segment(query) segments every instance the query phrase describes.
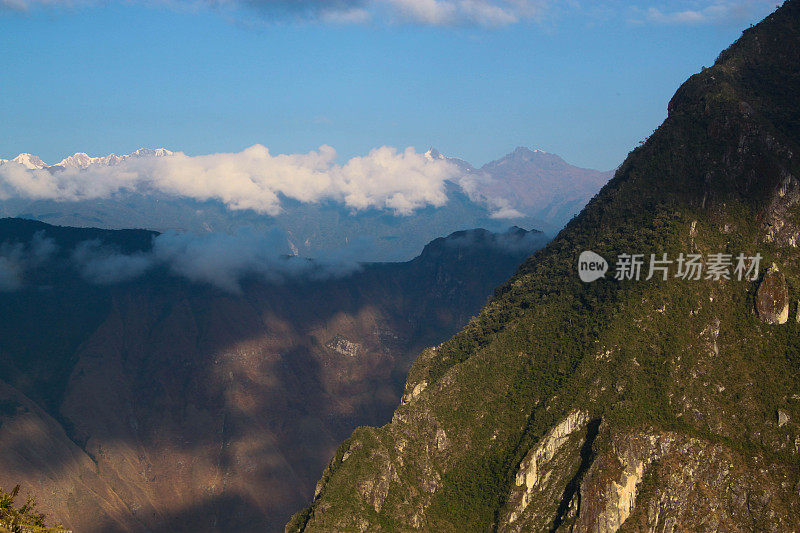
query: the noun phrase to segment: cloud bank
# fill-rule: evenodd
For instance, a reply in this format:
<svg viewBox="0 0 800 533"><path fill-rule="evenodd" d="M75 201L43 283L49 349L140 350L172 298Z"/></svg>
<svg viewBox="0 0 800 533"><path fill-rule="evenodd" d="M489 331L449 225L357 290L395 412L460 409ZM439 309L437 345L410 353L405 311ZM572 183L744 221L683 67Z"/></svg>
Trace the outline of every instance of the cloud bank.
<svg viewBox="0 0 800 533"><path fill-rule="evenodd" d="M71 259L79 274L90 283L106 285L133 280L156 268L165 268L171 273L195 283L209 284L231 293L241 293L241 280L250 276L269 282L280 282L300 276L316 280L345 276L362 268L357 259L362 248L349 246L317 260L291 256L286 235L277 229L265 232L258 232L249 228L242 228L232 234L213 233L200 235L189 233L167 232L154 237L151 251L128 254L124 254L95 240L79 243L72 252Z"/></svg>
<svg viewBox="0 0 800 533"><path fill-rule="evenodd" d="M79 242L70 250L56 256L59 249L53 240L38 232L28 244L0 243L0 292L15 291L35 284L35 280L55 264L46 262L53 260L64 261L84 280L97 285L110 285L136 280L158 269L194 283L210 285L233 294L241 293L243 279L254 279L272 283L282 283L297 279L317 281L348 276L362 269L361 257L374 243L365 238L313 259L291 255L287 235L280 230L260 231L244 227L231 234L213 233L201 234L170 232L156 235L149 250L124 254L113 245L95 239ZM445 241L446 245L454 248L467 247L486 248L507 253L529 253L541 246L545 239L543 234L512 229L502 235L480 230L452 236ZM45 269L32 276L38 267L45 265ZM55 272L64 272L60 267Z"/></svg>
<svg viewBox="0 0 800 533"><path fill-rule="evenodd" d="M201 234L168 232L154 236L150 250L144 252L122 253L114 246L96 239L79 242L70 250L56 257L59 249L54 240L46 236L45 230L37 232L27 244L16 242L0 242L0 292L11 292L35 285L38 267L52 268L51 260L66 261L84 280L97 285L109 285L135 280L158 268L194 283L211 285L236 295L241 292L241 281L249 277L276 284L300 277L311 280L322 280L347 276L362 268L359 258L372 243L365 241L346 246L314 260L291 255L287 235L277 228L260 232L248 227L242 227L232 234L214 233Z"/></svg>
<svg viewBox="0 0 800 533"><path fill-rule="evenodd" d="M364 156L354 157L342 165L336 163L337 152L328 145L304 154L271 154L265 146L255 145L237 153L223 153L191 157L179 152L161 157L131 157L112 165L94 164L84 169L54 167L42 169L30 169L11 161L0 164L0 199L18 198L74 201L107 198L126 192L145 193L155 191L202 201L215 199L236 210L249 209L262 214L277 215L281 210L281 196L306 203L333 199L356 211L372 208L389 210L399 215L410 215L414 210L427 206L442 207L446 202L445 181L457 179L461 173L455 165L445 160L432 160L410 148L401 152L386 146L374 149Z"/></svg>

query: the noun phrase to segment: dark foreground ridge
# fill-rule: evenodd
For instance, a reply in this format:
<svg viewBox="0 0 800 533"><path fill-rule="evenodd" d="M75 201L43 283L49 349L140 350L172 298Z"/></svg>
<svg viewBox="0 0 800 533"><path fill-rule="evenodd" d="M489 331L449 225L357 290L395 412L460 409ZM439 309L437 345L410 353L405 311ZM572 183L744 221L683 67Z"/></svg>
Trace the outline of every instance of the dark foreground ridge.
<svg viewBox="0 0 800 533"><path fill-rule="evenodd" d="M410 370L403 398L389 425L357 429L339 448L319 482L313 502L287 525L287 531L753 531L788 531L800 529L798 461L800 457L800 269L798 243L800 221L800 2L793 0L750 29L709 68L686 81L669 104L668 118L643 145L632 152L608 185L546 248L534 254L469 325L449 341L423 351ZM644 279L615 281L612 272L594 283L581 283L576 270L579 253L589 249L612 261L621 254L702 254L763 255L759 278L753 281L721 280Z"/></svg>

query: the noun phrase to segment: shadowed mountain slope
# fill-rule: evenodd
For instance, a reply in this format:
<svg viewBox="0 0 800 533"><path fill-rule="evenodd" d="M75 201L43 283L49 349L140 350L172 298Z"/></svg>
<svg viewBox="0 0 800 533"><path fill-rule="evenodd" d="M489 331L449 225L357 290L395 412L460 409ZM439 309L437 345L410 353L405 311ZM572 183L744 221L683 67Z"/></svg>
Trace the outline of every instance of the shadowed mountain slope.
<svg viewBox="0 0 800 533"><path fill-rule="evenodd" d="M161 267L124 284L98 285L85 281L74 262L74 250L89 239L126 254L147 253L156 233L57 227L30 220L0 219L0 273L15 256L28 258L20 285L0 294L0 487L22 483L21 494L34 494L49 518L81 532L131 531L272 531L281 529L287 518L312 496L314 484L338 445L357 425L385 423L397 404L411 359L422 348L451 336L483 305L495 286L507 279L530 252L544 243L542 235L517 229L498 236L482 229L460 232L430 243L419 257L407 263L365 265L360 271L341 277L321 279L298 275L278 284L244 278L240 294L186 281Z"/></svg>

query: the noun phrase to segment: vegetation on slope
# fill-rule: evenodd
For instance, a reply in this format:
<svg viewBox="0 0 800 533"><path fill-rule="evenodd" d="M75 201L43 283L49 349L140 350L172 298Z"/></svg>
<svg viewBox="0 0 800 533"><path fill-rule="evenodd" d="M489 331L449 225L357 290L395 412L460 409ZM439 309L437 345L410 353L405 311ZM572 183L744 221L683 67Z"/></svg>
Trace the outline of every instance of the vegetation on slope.
<svg viewBox="0 0 800 533"><path fill-rule="evenodd" d="M6 491L0 488L0 532L8 531L12 533L50 533L67 532L59 527L48 527L45 523L45 515L37 511L35 498L30 497L26 498L25 504L19 505L15 500L19 494L20 486L18 485L10 491Z"/></svg>
<svg viewBox="0 0 800 533"><path fill-rule="evenodd" d="M787 276L791 302L800 297L800 257L795 244L780 231L800 227L800 213L790 200L800 174L800 101L800 3L791 0L720 55L716 64L686 81L669 104L669 117L642 146L633 151L612 180L549 246L532 256L476 319L450 341L422 353L409 373L405 400L387 427L358 429L331 461L311 506L294 517L287 530L427 529L441 531L482 531L496 527L523 456L571 409L583 408L609 428L655 428L721 444L744 466L760 465L774 484L772 517L755 516L753 528L798 519L798 497L787 488L797 485L795 440L798 426L776 427L774 416L779 407L800 419L800 406L792 397L800 389L799 326L794 320L779 326L764 325L753 312L757 282L660 280L580 282L575 269L579 253L590 249L612 261L620 254L732 253L762 254L762 268L774 261ZM542 512L556 518L559 500Z"/></svg>

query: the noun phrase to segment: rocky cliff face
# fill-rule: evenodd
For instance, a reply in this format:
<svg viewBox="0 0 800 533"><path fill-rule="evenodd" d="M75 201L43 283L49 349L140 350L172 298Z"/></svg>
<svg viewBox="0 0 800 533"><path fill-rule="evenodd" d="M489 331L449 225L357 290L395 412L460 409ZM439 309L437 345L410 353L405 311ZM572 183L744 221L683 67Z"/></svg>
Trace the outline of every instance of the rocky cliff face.
<svg viewBox="0 0 800 533"><path fill-rule="evenodd" d="M769 268L760 284L756 293L756 307L760 318L767 323L776 324L783 324L787 322L789 314L789 309L788 288L785 277L779 270L777 266L773 264Z"/></svg>
<svg viewBox="0 0 800 533"><path fill-rule="evenodd" d="M800 329L787 304L797 300L800 288L797 195L800 159L800 2L790 0L721 54L715 65L687 80L669 104L669 117L644 145L634 150L600 194L548 246L530 258L479 315L451 340L422 352L409 372L403 402L384 428L359 428L337 451L318 486L314 501L287 525L289 531L691 531L795 531L800 529L799 477L800 450ZM647 281L647 262L639 280L613 277L615 270L593 283L580 282L575 267L583 250L591 250L611 261L625 254L671 258L667 280L658 275ZM738 256L763 256L757 276L714 276L710 263ZM702 275L692 280L680 275L679 254L702 257ZM359 489L377 481L380 491Z"/></svg>
<svg viewBox="0 0 800 533"><path fill-rule="evenodd" d="M443 341L477 312L496 284L514 271L534 242L527 231L499 236L478 229L432 242L420 257L408 263L373 265L346 277L322 280L298 278L277 284L246 280L241 294L234 294L155 271L136 281L101 287L82 280L71 261L72 252L82 241L97 240L134 254L148 247L153 233L62 228L31 221L0 219L0 259L42 237L53 240L53 257L28 269L23 284L0 294L0 487L22 483L22 493L34 494L49 517L81 532L120 531L272 531L281 529L288 517L312 496L317 479L339 443L358 425L385 423L398 402L409 363L423 345Z"/></svg>

